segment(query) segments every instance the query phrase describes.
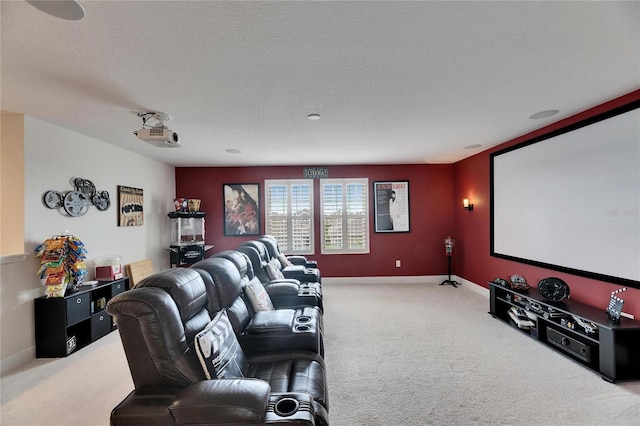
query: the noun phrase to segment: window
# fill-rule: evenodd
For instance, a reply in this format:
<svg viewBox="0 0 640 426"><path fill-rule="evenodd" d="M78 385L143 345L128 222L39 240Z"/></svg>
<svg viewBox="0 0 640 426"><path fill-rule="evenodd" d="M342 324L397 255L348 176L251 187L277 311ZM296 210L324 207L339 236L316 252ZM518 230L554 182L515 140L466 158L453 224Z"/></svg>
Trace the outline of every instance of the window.
<svg viewBox="0 0 640 426"><path fill-rule="evenodd" d="M277 238L281 250L289 254L314 254L313 225L313 180L265 180L266 196L266 233Z"/></svg>
<svg viewBox="0 0 640 426"><path fill-rule="evenodd" d="M369 215L368 206L368 179L321 179L320 183L321 189L322 254L331 254L369 253L369 232L368 219Z"/></svg>

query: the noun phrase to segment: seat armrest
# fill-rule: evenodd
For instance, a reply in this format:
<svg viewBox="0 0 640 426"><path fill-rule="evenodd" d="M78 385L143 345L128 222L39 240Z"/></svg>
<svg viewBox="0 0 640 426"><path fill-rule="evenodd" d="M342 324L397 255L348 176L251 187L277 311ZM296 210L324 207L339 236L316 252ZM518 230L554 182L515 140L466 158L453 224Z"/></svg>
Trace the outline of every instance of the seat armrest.
<svg viewBox="0 0 640 426"><path fill-rule="evenodd" d="M242 379L228 379L206 380L191 384L180 391L169 408L170 412L177 425L261 424L265 422L267 408L269 403L270 387L268 383L261 380L244 378Z"/></svg>
<svg viewBox="0 0 640 426"><path fill-rule="evenodd" d="M290 266L285 266L280 269L283 273L287 272L294 273L301 273L305 272L307 268L302 264L293 264Z"/></svg>
<svg viewBox="0 0 640 426"><path fill-rule="evenodd" d="M295 280L274 280L269 282L268 286L265 287L266 291L272 299L275 298L292 296L298 294L299 290L300 283Z"/></svg>
<svg viewBox="0 0 640 426"><path fill-rule="evenodd" d="M175 426L175 423L167 408L175 399L176 396L183 388L165 387L144 387L133 391L111 411L109 426L139 426L144 424L158 426Z"/></svg>
<svg viewBox="0 0 640 426"><path fill-rule="evenodd" d="M319 282L319 277L317 269L312 269L300 266L299 268L289 267L282 269L282 273L286 279L293 279L297 280L301 282Z"/></svg>
<svg viewBox="0 0 640 426"><path fill-rule="evenodd" d="M305 306L315 306L322 307L322 302L319 295L313 288L299 284L295 284L288 282L275 282L264 287L266 290L276 310L277 309L284 309L297 308ZM288 281L286 280L276 280L279 281Z"/></svg>
<svg viewBox="0 0 640 426"><path fill-rule="evenodd" d="M243 331L243 334L250 335L279 335L283 333L290 334L294 324L296 311L292 309L279 309L281 310L263 311L257 311L249 323Z"/></svg>
<svg viewBox="0 0 640 426"><path fill-rule="evenodd" d="M289 255L285 257L288 261L294 265L301 265L306 266L306 265L308 261L305 256L297 255Z"/></svg>
<svg viewBox="0 0 640 426"><path fill-rule="evenodd" d="M277 279L271 280L267 283L263 285L270 285L284 283L294 284L298 286L300 285L300 281L296 279L292 278L284 278L280 279Z"/></svg>
<svg viewBox="0 0 640 426"><path fill-rule="evenodd" d="M312 260L308 259L304 256L298 255L289 255L285 257L287 258L287 260L293 265L303 266L316 269L318 268L318 264L316 260Z"/></svg>

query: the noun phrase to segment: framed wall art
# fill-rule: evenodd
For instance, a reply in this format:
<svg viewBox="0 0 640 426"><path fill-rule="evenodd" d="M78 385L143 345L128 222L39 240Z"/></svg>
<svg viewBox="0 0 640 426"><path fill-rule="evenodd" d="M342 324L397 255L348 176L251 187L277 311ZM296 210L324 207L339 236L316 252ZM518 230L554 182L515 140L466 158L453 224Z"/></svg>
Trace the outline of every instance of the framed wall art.
<svg viewBox="0 0 640 426"><path fill-rule="evenodd" d="M135 188L124 186L118 186L118 226L142 226L144 222L143 201L143 189Z"/></svg>
<svg viewBox="0 0 640 426"><path fill-rule="evenodd" d="M249 184L223 184L224 208L224 236L230 236L253 235L260 235L259 184L255 183Z"/></svg>
<svg viewBox="0 0 640 426"><path fill-rule="evenodd" d="M384 233L410 232L409 181L390 181L388 182L374 182L374 211L375 233Z"/></svg>

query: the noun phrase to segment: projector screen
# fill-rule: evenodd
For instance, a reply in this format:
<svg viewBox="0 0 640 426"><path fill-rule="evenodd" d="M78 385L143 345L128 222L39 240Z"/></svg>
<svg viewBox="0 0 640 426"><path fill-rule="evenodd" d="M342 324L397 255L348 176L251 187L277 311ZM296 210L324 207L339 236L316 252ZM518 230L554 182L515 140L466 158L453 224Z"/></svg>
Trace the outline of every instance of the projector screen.
<svg viewBox="0 0 640 426"><path fill-rule="evenodd" d="M626 106L491 155L491 255L640 289L640 100Z"/></svg>

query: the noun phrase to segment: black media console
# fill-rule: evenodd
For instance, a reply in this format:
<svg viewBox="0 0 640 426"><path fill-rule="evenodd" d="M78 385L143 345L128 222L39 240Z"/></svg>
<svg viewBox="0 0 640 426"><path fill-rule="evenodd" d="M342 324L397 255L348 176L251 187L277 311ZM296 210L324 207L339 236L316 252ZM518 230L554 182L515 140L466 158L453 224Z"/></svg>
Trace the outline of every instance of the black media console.
<svg viewBox="0 0 640 426"><path fill-rule="evenodd" d="M44 296L34 299L36 355L37 358L57 357L64 357L86 346L117 328L112 319L105 309L106 305L111 298L128 289L129 278L123 278L113 281L103 282L98 285L77 291L71 292L62 297L47 298Z"/></svg>
<svg viewBox="0 0 640 426"><path fill-rule="evenodd" d="M619 324L610 320L604 309L599 309L569 299L561 302L549 302L541 296L536 288L532 288L525 292L516 291L489 281L490 291L490 315L509 323L516 328L568 356L591 369L599 372L602 378L611 382L622 380L640 380L640 322L622 317Z"/></svg>

